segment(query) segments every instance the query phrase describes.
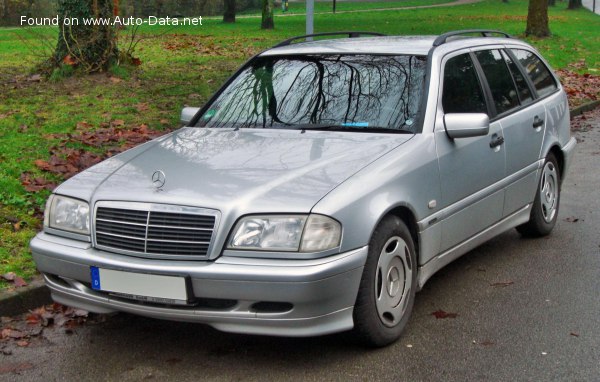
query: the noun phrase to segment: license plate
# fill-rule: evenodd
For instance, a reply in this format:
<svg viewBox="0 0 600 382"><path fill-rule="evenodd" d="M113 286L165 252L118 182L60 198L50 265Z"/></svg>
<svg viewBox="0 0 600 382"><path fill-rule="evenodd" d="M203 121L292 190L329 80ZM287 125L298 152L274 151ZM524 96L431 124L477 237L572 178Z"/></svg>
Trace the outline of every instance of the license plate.
<svg viewBox="0 0 600 382"><path fill-rule="evenodd" d="M124 297L156 302L175 303L187 303L188 297L185 278L182 277L146 274L136 273L91 267L92 288L96 290L115 293Z"/></svg>

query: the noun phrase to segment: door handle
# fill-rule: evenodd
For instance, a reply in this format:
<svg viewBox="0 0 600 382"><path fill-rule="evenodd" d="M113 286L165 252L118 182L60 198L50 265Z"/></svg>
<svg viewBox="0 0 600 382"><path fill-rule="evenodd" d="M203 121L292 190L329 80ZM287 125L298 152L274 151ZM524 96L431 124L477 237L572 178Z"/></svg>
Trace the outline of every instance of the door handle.
<svg viewBox="0 0 600 382"><path fill-rule="evenodd" d="M536 129L539 127L543 126L544 122L545 121L541 118L537 116L535 116L533 123L533 128Z"/></svg>
<svg viewBox="0 0 600 382"><path fill-rule="evenodd" d="M504 143L504 139L503 136L499 136L496 134L494 134L493 133L491 142L489 144L490 148L494 148L503 144Z"/></svg>

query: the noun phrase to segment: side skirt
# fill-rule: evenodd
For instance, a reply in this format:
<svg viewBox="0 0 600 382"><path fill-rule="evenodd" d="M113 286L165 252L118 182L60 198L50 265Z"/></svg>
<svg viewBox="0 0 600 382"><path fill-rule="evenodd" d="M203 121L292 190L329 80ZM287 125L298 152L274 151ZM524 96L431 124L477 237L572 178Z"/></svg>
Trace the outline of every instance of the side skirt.
<svg viewBox="0 0 600 382"><path fill-rule="evenodd" d="M519 210L493 225L452 248L437 256L425 264L419 267L418 281L418 288L421 289L431 276L448 264L473 249L494 237L510 229L529 221L532 204L528 204Z"/></svg>

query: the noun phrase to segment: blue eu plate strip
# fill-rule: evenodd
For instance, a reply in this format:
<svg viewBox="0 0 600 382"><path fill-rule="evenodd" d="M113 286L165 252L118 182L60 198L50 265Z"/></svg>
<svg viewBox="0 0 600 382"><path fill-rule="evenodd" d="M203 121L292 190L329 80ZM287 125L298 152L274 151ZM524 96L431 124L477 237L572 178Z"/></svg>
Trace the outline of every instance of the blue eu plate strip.
<svg viewBox="0 0 600 382"><path fill-rule="evenodd" d="M369 125L369 123L367 122L351 122L347 123L342 123L342 126L349 127L368 127Z"/></svg>
<svg viewBox="0 0 600 382"><path fill-rule="evenodd" d="M91 268L90 266L91 278L91 284L93 289L96 290L101 290L100 279L100 272L98 268L93 266Z"/></svg>

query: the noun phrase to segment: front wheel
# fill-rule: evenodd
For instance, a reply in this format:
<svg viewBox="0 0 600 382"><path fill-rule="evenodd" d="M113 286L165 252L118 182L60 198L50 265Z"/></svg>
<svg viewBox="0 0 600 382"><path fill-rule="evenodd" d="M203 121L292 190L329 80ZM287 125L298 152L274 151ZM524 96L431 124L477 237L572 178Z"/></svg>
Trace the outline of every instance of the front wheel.
<svg viewBox="0 0 600 382"><path fill-rule="evenodd" d="M414 302L416 290L417 272L416 254L413 240L407 225L400 219L390 215L384 219L375 230L369 244L369 252L363 273L353 314L356 334L362 342L370 346L385 346L398 339L410 316Z"/></svg>
<svg viewBox="0 0 600 382"><path fill-rule="evenodd" d="M532 208L529 222L517 227L518 232L525 236L536 237L548 235L554 227L557 221L560 198L560 174L556 159L553 153L549 153L546 159L543 167L540 181Z"/></svg>

